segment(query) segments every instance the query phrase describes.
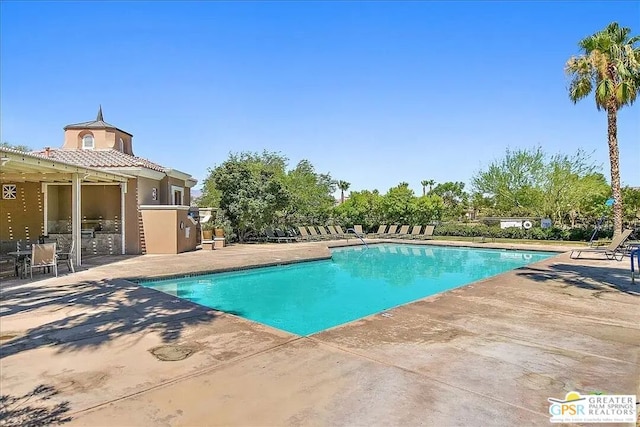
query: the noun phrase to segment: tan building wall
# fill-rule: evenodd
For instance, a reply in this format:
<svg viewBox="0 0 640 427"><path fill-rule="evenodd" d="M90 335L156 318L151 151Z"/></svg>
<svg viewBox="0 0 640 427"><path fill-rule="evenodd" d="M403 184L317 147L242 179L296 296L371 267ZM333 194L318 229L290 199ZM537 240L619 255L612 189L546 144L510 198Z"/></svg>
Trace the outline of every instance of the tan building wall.
<svg viewBox="0 0 640 427"><path fill-rule="evenodd" d="M132 137L125 133L116 129L88 129L84 130L78 129L67 129L65 132L63 149L75 149L79 150L83 149L82 143L82 139L85 135L90 134L94 136L94 149L115 149L131 155L133 155L132 146ZM120 138L123 142L121 149L120 145Z"/></svg>
<svg viewBox="0 0 640 427"><path fill-rule="evenodd" d="M172 186L181 187L183 190L183 201L182 205L190 206L190 189L186 187L185 181L177 178L167 176L162 179L162 189L161 196L162 204L174 205L174 196L171 190Z"/></svg>
<svg viewBox="0 0 640 427"><path fill-rule="evenodd" d="M157 180L142 177L138 177L138 201L140 205L157 205L161 204L161 200L160 193L161 182ZM156 190L156 200L153 200L153 188L157 189Z"/></svg>
<svg viewBox="0 0 640 427"><path fill-rule="evenodd" d="M197 240L197 225L188 215L188 210L179 210L177 213L178 220L177 237L177 247L179 253L195 250L198 243ZM179 223L184 223L184 228L180 229Z"/></svg>
<svg viewBox="0 0 640 427"><path fill-rule="evenodd" d="M17 193L17 198L8 200L0 198L0 240L19 240L24 239L34 241L43 233L44 227L44 216L43 209L44 199L40 183L34 183L26 182L24 183L16 183Z"/></svg>
<svg viewBox="0 0 640 427"><path fill-rule="evenodd" d="M141 210L147 253L152 254L172 254L177 253L177 233L170 231L176 229L177 215L176 210Z"/></svg>
<svg viewBox="0 0 640 427"><path fill-rule="evenodd" d="M168 209L161 207L157 209L153 208L145 208L141 209L146 243L147 253L152 254L175 254L195 250L197 243L197 229L196 225L188 215L188 210L184 209Z"/></svg>
<svg viewBox="0 0 640 427"><path fill-rule="evenodd" d="M90 220L102 218L108 220L113 220L121 217L121 191L119 185L88 185L82 186L81 205L82 218Z"/></svg>

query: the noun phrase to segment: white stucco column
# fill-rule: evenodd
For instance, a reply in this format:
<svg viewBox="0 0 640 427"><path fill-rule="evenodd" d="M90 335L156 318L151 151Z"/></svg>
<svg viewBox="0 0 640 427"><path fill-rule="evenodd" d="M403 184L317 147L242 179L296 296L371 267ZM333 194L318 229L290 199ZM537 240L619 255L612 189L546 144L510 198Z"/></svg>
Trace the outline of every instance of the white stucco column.
<svg viewBox="0 0 640 427"><path fill-rule="evenodd" d="M123 256L126 252L126 248L125 215L126 210L125 209L125 202L127 190L127 183L120 183L121 195L121 226L122 252Z"/></svg>
<svg viewBox="0 0 640 427"><path fill-rule="evenodd" d="M76 173L72 175L72 238L75 245L75 262L77 266L81 266L81 192L81 177Z"/></svg>
<svg viewBox="0 0 640 427"><path fill-rule="evenodd" d="M43 195L43 235L48 236L48 184L43 182L42 184L41 182L41 191Z"/></svg>

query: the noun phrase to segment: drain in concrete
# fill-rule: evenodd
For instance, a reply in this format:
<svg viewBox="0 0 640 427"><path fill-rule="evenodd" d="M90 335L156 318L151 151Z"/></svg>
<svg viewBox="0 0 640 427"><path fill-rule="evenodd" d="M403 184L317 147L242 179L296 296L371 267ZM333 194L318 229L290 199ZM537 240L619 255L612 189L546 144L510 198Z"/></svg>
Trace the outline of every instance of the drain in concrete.
<svg viewBox="0 0 640 427"><path fill-rule="evenodd" d="M187 346L175 345L165 345L163 346L156 347L149 350L156 358L162 361L178 361L186 359L194 353L195 349Z"/></svg>

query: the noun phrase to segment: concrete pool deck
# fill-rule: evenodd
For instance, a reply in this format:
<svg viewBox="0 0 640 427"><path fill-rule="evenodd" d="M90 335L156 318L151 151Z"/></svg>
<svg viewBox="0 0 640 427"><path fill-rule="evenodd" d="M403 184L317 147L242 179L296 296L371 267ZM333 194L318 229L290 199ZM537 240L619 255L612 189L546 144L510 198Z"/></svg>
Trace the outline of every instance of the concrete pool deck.
<svg viewBox="0 0 640 427"><path fill-rule="evenodd" d="M622 262L593 259L571 260L567 253L466 286L364 318L308 337L301 337L228 314L220 313L132 283L123 279L229 269L329 257L328 242L313 243L238 245L215 251L200 251L183 254L109 258L79 273L36 281L4 280L0 288L0 394L11 397L0 415L18 425L26 407L36 410L45 425L69 420L69 425L460 425L549 425L547 397L563 398L567 391L640 394L640 284L631 284L628 257ZM161 361L152 354L158 350L190 356L180 361ZM481 247L514 247L502 244L477 244ZM463 243L431 241L421 243L459 245ZM564 249L534 246L539 250Z"/></svg>

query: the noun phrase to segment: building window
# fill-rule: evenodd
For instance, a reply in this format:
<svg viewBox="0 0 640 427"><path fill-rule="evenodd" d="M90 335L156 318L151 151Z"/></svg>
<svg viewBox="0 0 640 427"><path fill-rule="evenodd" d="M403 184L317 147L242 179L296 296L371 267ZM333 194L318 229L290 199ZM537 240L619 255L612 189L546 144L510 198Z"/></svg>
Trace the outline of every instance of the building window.
<svg viewBox="0 0 640 427"><path fill-rule="evenodd" d="M6 200L15 200L17 195L17 186L14 184L4 184L2 187L2 198Z"/></svg>
<svg viewBox="0 0 640 427"><path fill-rule="evenodd" d="M88 135L83 136L82 141L82 148L85 149L94 149L94 138L92 135L88 134Z"/></svg>
<svg viewBox="0 0 640 427"><path fill-rule="evenodd" d="M119 138L119 151L124 152L124 142L122 138Z"/></svg>
<svg viewBox="0 0 640 427"><path fill-rule="evenodd" d="M184 199L183 195L184 193L184 189L183 187L173 186L172 184L171 188L171 192L173 200L173 205L183 205L184 203Z"/></svg>

